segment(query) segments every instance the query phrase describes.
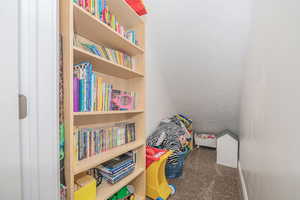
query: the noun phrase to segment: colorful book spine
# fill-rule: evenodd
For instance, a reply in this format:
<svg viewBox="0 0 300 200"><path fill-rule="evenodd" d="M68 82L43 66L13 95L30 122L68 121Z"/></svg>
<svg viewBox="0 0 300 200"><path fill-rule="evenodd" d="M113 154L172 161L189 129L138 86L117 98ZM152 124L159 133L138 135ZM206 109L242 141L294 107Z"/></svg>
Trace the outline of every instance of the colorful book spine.
<svg viewBox="0 0 300 200"><path fill-rule="evenodd" d="M85 92L84 90L85 98L85 111L84 109L85 113L87 111L89 111L89 102L90 98L89 100L90 90L90 81L89 70L87 67L87 70L85 72L86 76L85 81Z"/></svg>
<svg viewBox="0 0 300 200"><path fill-rule="evenodd" d="M90 1L88 0L84 0L85 5L84 8L88 11L90 11Z"/></svg>
<svg viewBox="0 0 300 200"><path fill-rule="evenodd" d="M107 8L107 4L106 0L103 0L102 9L102 20L105 24L106 22Z"/></svg>
<svg viewBox="0 0 300 200"><path fill-rule="evenodd" d="M106 98L105 100L106 96L106 92L105 87L106 89L106 84L107 83L103 82L102 87L102 99L103 97L102 104L102 111L105 111L106 107L105 106Z"/></svg>
<svg viewBox="0 0 300 200"><path fill-rule="evenodd" d="M97 95L98 93L97 98L97 105L98 105L97 109L98 111L102 111L102 79L101 77L97 77L97 84L98 82L97 86L98 84L97 92L98 90Z"/></svg>
<svg viewBox="0 0 300 200"><path fill-rule="evenodd" d="M110 87L109 82L106 86L106 110L104 111L109 111L109 85Z"/></svg>
<svg viewBox="0 0 300 200"><path fill-rule="evenodd" d="M87 110L86 106L87 98L86 94L87 88L87 78L86 67L83 72L83 81L84 79L83 84L83 95L82 93L83 99L83 111L86 111Z"/></svg>
<svg viewBox="0 0 300 200"><path fill-rule="evenodd" d="M73 77L73 111L75 112L79 112L79 78L77 77Z"/></svg>
<svg viewBox="0 0 300 200"><path fill-rule="evenodd" d="M91 0L91 12L94 16L96 14L95 11L95 5L96 7L95 2L95 0Z"/></svg>
<svg viewBox="0 0 300 200"><path fill-rule="evenodd" d="M91 92L90 105L91 109L90 107L90 111L94 111L95 105L94 106L95 98L95 87L96 89L95 80L95 75L92 71L91 76Z"/></svg>
<svg viewBox="0 0 300 200"><path fill-rule="evenodd" d="M98 16L97 16L101 21L102 15L102 0L97 0L98 2L98 11L97 9Z"/></svg>
<svg viewBox="0 0 300 200"><path fill-rule="evenodd" d="M79 95L79 111L82 112L84 111L84 80L82 79L80 80L79 81L79 92L80 90Z"/></svg>

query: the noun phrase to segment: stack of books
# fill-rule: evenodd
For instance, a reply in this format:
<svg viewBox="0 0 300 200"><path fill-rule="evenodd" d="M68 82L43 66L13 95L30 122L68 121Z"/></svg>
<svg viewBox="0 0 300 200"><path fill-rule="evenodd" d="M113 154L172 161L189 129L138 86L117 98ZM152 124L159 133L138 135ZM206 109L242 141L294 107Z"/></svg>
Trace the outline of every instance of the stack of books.
<svg viewBox="0 0 300 200"><path fill-rule="evenodd" d="M131 122L121 122L115 124L112 126L105 127L89 128L76 128L74 134L74 140L75 156L78 161L94 156L113 148L119 146L135 141L136 137L135 128L135 123Z"/></svg>
<svg viewBox="0 0 300 200"><path fill-rule="evenodd" d="M132 37L132 32L136 32L133 30L128 30L126 31L124 27L119 23L119 19L111 12L107 4L107 0L74 0L72 1L90 13L95 16L101 21L109 26L115 31L135 44L138 45L138 42L135 37Z"/></svg>
<svg viewBox="0 0 300 200"><path fill-rule="evenodd" d="M122 91L114 89L113 88L112 84L103 81L103 79L94 72L92 70L92 64L88 62L84 62L79 64L74 65L73 90L73 108L74 112L81 112L102 111L125 110L132 110L136 109L136 93L132 92ZM123 106L117 105L115 100L117 94L125 96L130 97L130 101L123 101L119 103L127 104L127 106Z"/></svg>
<svg viewBox="0 0 300 200"><path fill-rule="evenodd" d="M100 168L101 173L105 180L107 180L109 183L114 184L121 180L127 176L134 171L135 166L134 153L130 152L125 154L124 154L109 161L104 163Z"/></svg>
<svg viewBox="0 0 300 200"><path fill-rule="evenodd" d="M74 46L88 51L96 55L111 61L114 63L124 66L130 69L135 70L135 60L130 56L120 51L102 46L103 45L98 45L78 35L74 35ZM130 36L130 38L134 37L135 36ZM132 35L136 35L133 32Z"/></svg>

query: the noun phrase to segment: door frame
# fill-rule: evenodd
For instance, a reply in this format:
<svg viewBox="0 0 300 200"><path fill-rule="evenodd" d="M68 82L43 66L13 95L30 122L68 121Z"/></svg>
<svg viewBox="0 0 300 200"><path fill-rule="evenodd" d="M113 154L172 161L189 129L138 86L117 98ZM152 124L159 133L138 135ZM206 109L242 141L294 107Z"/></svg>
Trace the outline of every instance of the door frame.
<svg viewBox="0 0 300 200"><path fill-rule="evenodd" d="M20 54L19 58L20 62L19 69L20 80L19 85L20 93L27 97L27 106L28 114L26 118L20 121L21 143L21 161L22 183L22 200L59 200L59 161L58 157L59 153L58 110L58 61L59 49L58 45L59 15L58 0L19 0L20 10L19 18L20 30L19 34L20 44Z"/></svg>

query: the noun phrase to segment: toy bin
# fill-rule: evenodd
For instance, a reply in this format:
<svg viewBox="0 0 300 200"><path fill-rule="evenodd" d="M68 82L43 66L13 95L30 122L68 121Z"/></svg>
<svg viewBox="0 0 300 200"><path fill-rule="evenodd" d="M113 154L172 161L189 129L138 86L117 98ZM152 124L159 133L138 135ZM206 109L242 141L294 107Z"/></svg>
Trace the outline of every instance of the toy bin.
<svg viewBox="0 0 300 200"><path fill-rule="evenodd" d="M147 168L146 173L146 195L151 198L154 199L160 198L164 200L165 200L171 195L172 191L166 179L165 172L165 167L167 159L172 153L171 151L159 149L151 147L147 147L146 150L146 164Z"/></svg>
<svg viewBox="0 0 300 200"><path fill-rule="evenodd" d="M188 150L186 147L185 150L186 151L177 153L177 163L167 163L166 166L166 174L167 178L173 179L171 178L177 178L181 176L183 172L183 169L186 156L188 154Z"/></svg>

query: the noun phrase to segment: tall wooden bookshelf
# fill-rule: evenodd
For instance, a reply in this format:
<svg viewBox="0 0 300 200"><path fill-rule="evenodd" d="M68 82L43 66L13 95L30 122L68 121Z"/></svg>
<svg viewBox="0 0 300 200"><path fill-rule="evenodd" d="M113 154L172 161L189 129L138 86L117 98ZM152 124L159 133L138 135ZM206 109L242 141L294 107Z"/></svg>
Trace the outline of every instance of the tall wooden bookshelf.
<svg viewBox="0 0 300 200"><path fill-rule="evenodd" d="M75 178L88 170L97 166L104 162L129 151L133 150L137 152L137 158L135 171L125 178L113 185L106 183L102 183L97 189L97 200L104 200L108 198L124 186L128 184L135 186L135 193L138 200L145 199L145 110L144 95L145 85L144 81L145 73L144 50L145 45L144 36L144 22L132 9L124 0L108 0L108 5L110 9L118 18L121 24L129 29L135 30L139 43L139 47L120 35L107 25L85 10L72 2L72 0L60 0L60 30L63 42L64 98L65 148L65 175L67 190L67 200L74 200L74 182ZM104 80L113 84L116 88L127 91L135 91L137 94L137 100L138 104L136 110L126 111L92 112L73 112L73 65L83 61L89 61L93 66L93 70L99 74ZM101 124L118 122L126 120L134 120L136 124L136 141L112 149L108 151L81 161L77 161L74 157L74 127L85 127ZM134 57L136 62L136 69L132 70L123 66L110 61L73 46L73 41L74 33L75 33L97 44L101 44L124 52Z"/></svg>

